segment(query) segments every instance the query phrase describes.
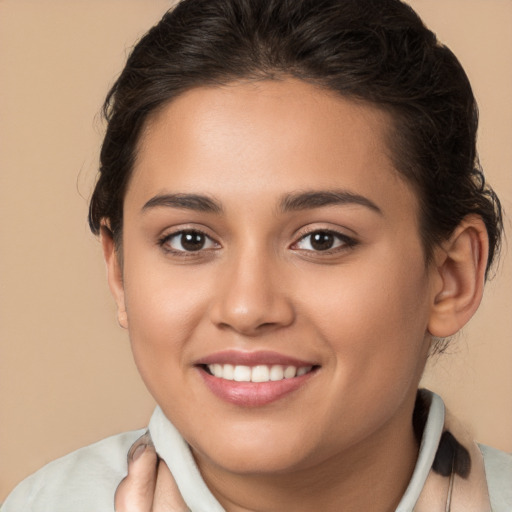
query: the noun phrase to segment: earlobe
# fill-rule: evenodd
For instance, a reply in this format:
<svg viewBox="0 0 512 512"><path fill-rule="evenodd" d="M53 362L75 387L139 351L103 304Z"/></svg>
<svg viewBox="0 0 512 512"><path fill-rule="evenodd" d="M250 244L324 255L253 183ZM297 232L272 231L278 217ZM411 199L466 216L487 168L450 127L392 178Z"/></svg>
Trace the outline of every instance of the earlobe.
<svg viewBox="0 0 512 512"><path fill-rule="evenodd" d="M451 336L460 330L471 318L479 306L483 293L488 251L488 237L484 222L479 216L472 215L465 218L447 241L436 249L435 257L436 287L433 293L428 329L431 335L441 338Z"/></svg>
<svg viewBox="0 0 512 512"><path fill-rule="evenodd" d="M117 307L118 322L120 326L126 329L128 328L128 321L126 309L122 270L112 233L106 223L102 223L100 236L102 245L103 253L107 269L107 279L110 290L115 300Z"/></svg>

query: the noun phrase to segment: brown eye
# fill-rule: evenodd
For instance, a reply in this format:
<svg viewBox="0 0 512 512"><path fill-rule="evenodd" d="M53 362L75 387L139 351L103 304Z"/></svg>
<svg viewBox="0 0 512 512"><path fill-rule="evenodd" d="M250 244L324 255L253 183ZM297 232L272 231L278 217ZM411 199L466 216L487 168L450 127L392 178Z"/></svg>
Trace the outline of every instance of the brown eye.
<svg viewBox="0 0 512 512"><path fill-rule="evenodd" d="M340 233L326 230L317 230L303 237L296 243L294 248L315 252L320 252L335 249L342 249L345 247L351 247L357 244L355 240Z"/></svg>
<svg viewBox="0 0 512 512"><path fill-rule="evenodd" d="M162 245L170 248L170 250L177 252L194 252L206 249L211 249L216 247L216 243L209 237L203 233L198 231L189 230L187 231L182 231L169 235L162 241Z"/></svg>
<svg viewBox="0 0 512 512"><path fill-rule="evenodd" d="M320 251L331 249L334 246L335 238L333 234L326 232L318 232L311 235L310 243L313 249Z"/></svg>
<svg viewBox="0 0 512 512"><path fill-rule="evenodd" d="M183 233L180 235L181 239L181 245L184 250L191 251L195 251L199 250L203 248L205 244L205 236L201 233L195 232L190 233Z"/></svg>

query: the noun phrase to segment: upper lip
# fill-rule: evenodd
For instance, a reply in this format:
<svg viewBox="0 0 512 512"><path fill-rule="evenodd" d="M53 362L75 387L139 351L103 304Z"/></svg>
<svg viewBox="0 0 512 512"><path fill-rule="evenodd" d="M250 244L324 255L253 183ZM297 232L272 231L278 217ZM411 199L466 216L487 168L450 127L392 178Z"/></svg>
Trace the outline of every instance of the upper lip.
<svg viewBox="0 0 512 512"><path fill-rule="evenodd" d="M312 366L316 366L316 362L302 360L297 358L271 351L251 351L229 350L223 350L203 357L194 362L197 365L226 364L250 366L263 365L277 365L301 367Z"/></svg>

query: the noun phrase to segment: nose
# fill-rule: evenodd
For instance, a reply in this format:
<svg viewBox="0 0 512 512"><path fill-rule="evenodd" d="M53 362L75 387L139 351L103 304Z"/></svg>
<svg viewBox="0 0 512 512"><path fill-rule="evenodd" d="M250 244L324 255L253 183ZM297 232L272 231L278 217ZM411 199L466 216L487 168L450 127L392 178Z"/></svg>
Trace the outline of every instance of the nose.
<svg viewBox="0 0 512 512"><path fill-rule="evenodd" d="M234 261L226 261L223 271L219 272L217 294L210 310L211 320L219 329L230 329L242 335L254 337L270 331L291 325L294 321L295 314L291 299L286 292L285 277L274 260L254 253L249 256L242 256Z"/></svg>

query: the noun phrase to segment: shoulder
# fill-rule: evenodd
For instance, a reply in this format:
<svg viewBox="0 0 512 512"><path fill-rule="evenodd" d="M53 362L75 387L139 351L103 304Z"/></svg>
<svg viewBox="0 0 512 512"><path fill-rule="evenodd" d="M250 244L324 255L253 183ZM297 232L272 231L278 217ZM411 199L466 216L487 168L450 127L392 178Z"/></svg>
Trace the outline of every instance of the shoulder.
<svg viewBox="0 0 512 512"><path fill-rule="evenodd" d="M512 455L484 445L479 445L481 451L483 455L486 475L491 502L493 512L509 512L512 508Z"/></svg>
<svg viewBox="0 0 512 512"><path fill-rule="evenodd" d="M54 512L88 512L93 509L97 512L113 510L113 496L117 486L126 473L127 452L135 440L143 434L144 430L128 432L110 437L89 446L80 449L50 463L20 483L9 496L1 508L1 512L41 512L50 510Z"/></svg>

